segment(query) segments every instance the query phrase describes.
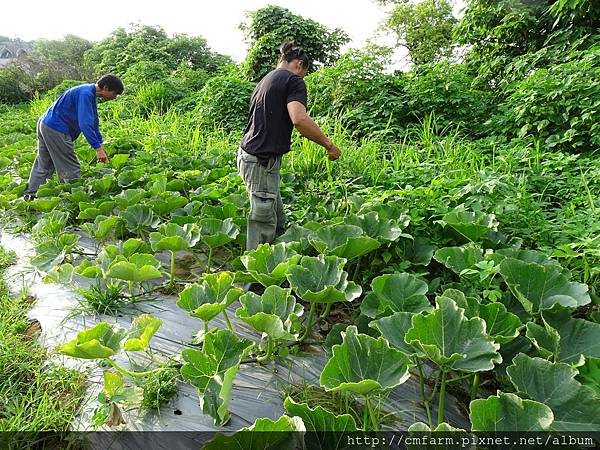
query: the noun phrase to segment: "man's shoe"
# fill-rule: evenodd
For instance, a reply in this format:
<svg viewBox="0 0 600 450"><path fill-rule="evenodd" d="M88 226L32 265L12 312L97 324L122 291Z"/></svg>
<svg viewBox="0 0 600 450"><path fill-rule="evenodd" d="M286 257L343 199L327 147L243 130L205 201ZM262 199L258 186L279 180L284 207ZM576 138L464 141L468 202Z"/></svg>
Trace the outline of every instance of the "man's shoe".
<svg viewBox="0 0 600 450"><path fill-rule="evenodd" d="M26 193L23 197L23 200L27 202L29 202L35 199L35 195L27 194Z"/></svg>

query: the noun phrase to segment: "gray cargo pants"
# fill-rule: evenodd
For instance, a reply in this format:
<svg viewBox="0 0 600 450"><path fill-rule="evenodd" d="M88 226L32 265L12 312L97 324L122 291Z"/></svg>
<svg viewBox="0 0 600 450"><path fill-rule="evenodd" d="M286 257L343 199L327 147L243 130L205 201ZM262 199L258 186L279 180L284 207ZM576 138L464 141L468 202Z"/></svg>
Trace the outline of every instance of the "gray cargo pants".
<svg viewBox="0 0 600 450"><path fill-rule="evenodd" d="M75 153L72 140L70 136L55 130L43 124L40 119L37 125L38 153L32 167L27 185L24 191L24 195L35 195L40 186L53 176L56 171L61 182L67 182L80 177L80 163Z"/></svg>
<svg viewBox="0 0 600 450"><path fill-rule="evenodd" d="M250 202L250 211L247 223L247 249L252 250L262 243L272 243L278 235L284 234L285 226L285 216L279 188L280 176L279 172L281 165L281 156L270 159L266 167L260 164L256 157L247 153L240 148L237 155L237 167L246 187Z"/></svg>

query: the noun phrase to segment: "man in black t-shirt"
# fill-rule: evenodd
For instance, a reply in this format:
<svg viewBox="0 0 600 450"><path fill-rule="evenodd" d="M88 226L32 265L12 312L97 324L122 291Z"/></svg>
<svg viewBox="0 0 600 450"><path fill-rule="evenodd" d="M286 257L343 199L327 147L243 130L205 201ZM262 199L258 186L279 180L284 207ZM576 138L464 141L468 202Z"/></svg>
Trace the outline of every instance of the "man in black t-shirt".
<svg viewBox="0 0 600 450"><path fill-rule="evenodd" d="M304 51L290 43L286 43L281 46L279 63L276 69L267 74L258 84L252 94L248 122L238 151L237 164L239 172L246 186L250 201L250 210L247 229L247 249L252 250L262 243L271 243L279 235L283 234L285 227L285 217L279 187L279 173L282 155L290 151L292 131L294 127L305 137L325 147L329 160L337 160L340 155L340 150L320 129L307 113L307 90L303 79L309 68L309 59Z"/></svg>

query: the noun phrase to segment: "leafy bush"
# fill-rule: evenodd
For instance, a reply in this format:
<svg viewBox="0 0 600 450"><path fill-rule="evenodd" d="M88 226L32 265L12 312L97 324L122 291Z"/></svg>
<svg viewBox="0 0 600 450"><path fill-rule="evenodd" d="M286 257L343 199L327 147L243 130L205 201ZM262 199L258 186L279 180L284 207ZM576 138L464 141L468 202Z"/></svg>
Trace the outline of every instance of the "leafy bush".
<svg viewBox="0 0 600 450"><path fill-rule="evenodd" d="M600 144L600 73L600 48L582 53L580 59L537 71L515 85L514 91L501 106L501 114L495 117L494 124L501 132L522 137L530 134L539 136L548 147L557 147L570 151L580 151L598 148Z"/></svg>
<svg viewBox="0 0 600 450"><path fill-rule="evenodd" d="M246 77L253 81L258 81L276 65L279 47L285 41L292 41L297 45L302 47L313 61L313 67L309 68L311 72L315 67L333 64L339 56L340 47L349 41L348 35L341 29L330 30L316 21L296 15L287 9L271 5L246 14L251 23L239 25L244 33L250 50L243 66Z"/></svg>
<svg viewBox="0 0 600 450"><path fill-rule="evenodd" d="M141 114L147 115L153 112L164 113L173 105L185 95L170 79L154 81L142 85L137 89L131 100L132 106Z"/></svg>
<svg viewBox="0 0 600 450"><path fill-rule="evenodd" d="M408 97L408 107L412 115L419 119L433 113L440 119L443 126L451 124L459 125L472 132L479 132L483 123L489 116L491 104L491 97L487 93L478 90L472 86L473 80L467 71L467 66L460 64L451 64L447 62L423 65L408 74L406 90Z"/></svg>
<svg viewBox="0 0 600 450"><path fill-rule="evenodd" d="M14 65L7 66L7 68L0 70L0 101L6 103L18 103L28 99L31 93L31 76L28 74L21 68Z"/></svg>
<svg viewBox="0 0 600 450"><path fill-rule="evenodd" d="M405 103L403 82L401 78L385 73L385 65L381 56L355 51L350 51L341 57L334 66L322 68L306 78L309 95L309 108L314 116L330 116L343 119L344 123L358 135L363 136L384 131L395 132L400 130L407 114Z"/></svg>
<svg viewBox="0 0 600 450"><path fill-rule="evenodd" d="M216 127L221 127L230 132L235 131L242 132L245 127L248 114L250 97L255 86L253 83L244 80L235 74L230 74L210 78L201 91L198 105L196 109L201 127L210 128Z"/></svg>
<svg viewBox="0 0 600 450"><path fill-rule="evenodd" d="M125 87L129 90L134 90L138 87L146 83L163 80L169 76L169 70L166 64L160 61L141 61L130 66L127 70L122 78Z"/></svg>

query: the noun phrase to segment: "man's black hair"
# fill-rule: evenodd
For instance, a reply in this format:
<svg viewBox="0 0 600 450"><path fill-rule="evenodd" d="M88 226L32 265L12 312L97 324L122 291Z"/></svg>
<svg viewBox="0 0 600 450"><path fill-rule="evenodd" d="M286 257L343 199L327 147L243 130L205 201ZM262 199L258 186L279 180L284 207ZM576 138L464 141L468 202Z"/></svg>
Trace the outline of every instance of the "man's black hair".
<svg viewBox="0 0 600 450"><path fill-rule="evenodd" d="M124 90L124 85L120 78L112 74L108 74L101 77L96 83L100 88L107 87L109 91L115 92L118 95L122 94Z"/></svg>
<svg viewBox="0 0 600 450"><path fill-rule="evenodd" d="M280 48L280 52L279 61L281 62L283 61L290 62L296 59L301 60L303 63L304 67L309 68L311 63L311 62L308 56L302 48L294 45L292 42L283 42Z"/></svg>

